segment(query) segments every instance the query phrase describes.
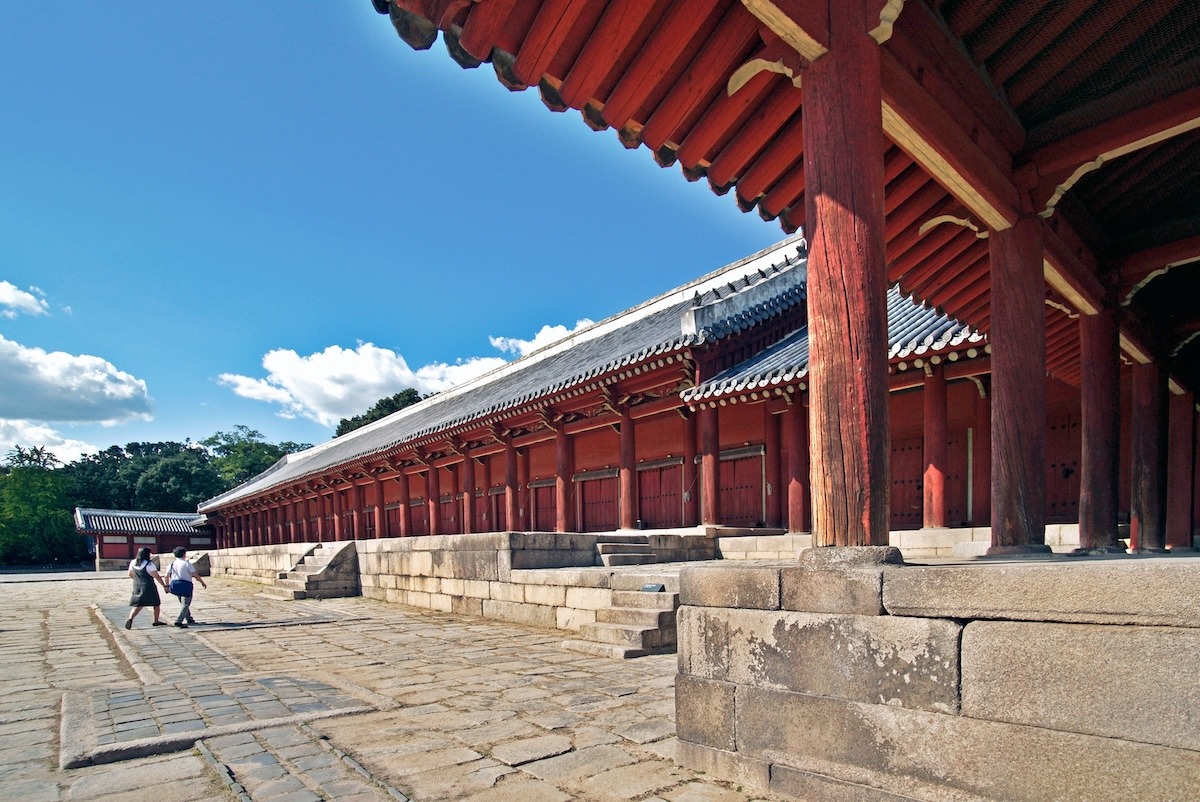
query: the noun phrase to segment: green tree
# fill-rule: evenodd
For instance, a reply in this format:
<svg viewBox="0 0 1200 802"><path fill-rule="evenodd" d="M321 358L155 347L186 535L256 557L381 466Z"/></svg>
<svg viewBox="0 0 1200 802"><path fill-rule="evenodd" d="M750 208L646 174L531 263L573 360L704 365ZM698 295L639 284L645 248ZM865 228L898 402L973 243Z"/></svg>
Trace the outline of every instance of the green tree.
<svg viewBox="0 0 1200 802"><path fill-rule="evenodd" d="M273 465L285 455L310 448L311 444L303 444L287 441L277 444L272 444L265 441L261 432L240 424L234 426L234 432L219 432L199 442L214 454L213 463L228 489L257 475Z"/></svg>
<svg viewBox="0 0 1200 802"><path fill-rule="evenodd" d="M192 443L164 442L134 442L122 447L114 445L94 455L86 455L65 468L72 482L72 496L75 506L124 510L147 509L137 505L138 482L144 473L162 460L196 449Z"/></svg>
<svg viewBox="0 0 1200 802"><path fill-rule="evenodd" d="M224 491L226 486L207 451L194 447L166 457L158 461L141 474L136 483L135 498L136 509L169 512L194 512L199 503Z"/></svg>
<svg viewBox="0 0 1200 802"><path fill-rule="evenodd" d="M423 397L414 389L408 388L392 396L381 399L374 404L368 411L361 415L341 419L334 433L334 437L340 436L421 401Z"/></svg>
<svg viewBox="0 0 1200 802"><path fill-rule="evenodd" d="M0 564L36 564L56 562L73 562L86 558L84 540L74 530L69 494L69 481L63 472L54 469L58 462L53 455L40 448L26 450L19 447L6 458L7 471L0 478Z"/></svg>

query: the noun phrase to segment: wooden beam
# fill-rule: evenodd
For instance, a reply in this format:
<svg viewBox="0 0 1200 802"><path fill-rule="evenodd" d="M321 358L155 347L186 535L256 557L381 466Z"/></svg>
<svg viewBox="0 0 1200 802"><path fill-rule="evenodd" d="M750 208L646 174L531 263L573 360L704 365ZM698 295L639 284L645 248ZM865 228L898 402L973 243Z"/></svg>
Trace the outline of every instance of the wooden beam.
<svg viewBox="0 0 1200 802"><path fill-rule="evenodd" d="M828 3L809 0L742 0L743 5L761 22L809 62L814 62L829 51L829 30Z"/></svg>
<svg viewBox="0 0 1200 802"><path fill-rule="evenodd" d="M645 29L656 22L665 4L665 0L615 0L609 3L594 32L575 61L558 91L565 103L574 108L580 108L593 99L605 77L629 45L644 34ZM485 7L499 0L489 0Z"/></svg>
<svg viewBox="0 0 1200 802"><path fill-rule="evenodd" d="M1088 315L1097 314L1103 307L1107 292L1094 272L1090 271L1070 249L1053 228L1043 225L1043 270L1045 281L1081 312Z"/></svg>
<svg viewBox="0 0 1200 802"><path fill-rule="evenodd" d="M1174 267L1200 261L1200 235L1153 247L1124 257L1118 261L1118 270L1120 277L1120 296L1123 304L1128 304L1135 293L1153 278L1166 272Z"/></svg>
<svg viewBox="0 0 1200 802"><path fill-rule="evenodd" d="M538 83L585 6L584 0L545 0L522 44L513 66L513 71L520 81L531 86Z"/></svg>

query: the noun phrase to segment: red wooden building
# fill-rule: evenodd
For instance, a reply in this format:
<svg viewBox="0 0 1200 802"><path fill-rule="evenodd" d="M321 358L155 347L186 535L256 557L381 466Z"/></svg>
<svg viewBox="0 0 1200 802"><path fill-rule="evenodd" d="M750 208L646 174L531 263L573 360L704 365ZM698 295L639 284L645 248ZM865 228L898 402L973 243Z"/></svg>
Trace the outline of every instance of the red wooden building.
<svg viewBox="0 0 1200 802"><path fill-rule="evenodd" d="M179 545L191 552L211 549L214 545L213 532L202 516L192 513L181 513L75 508L74 515L76 532L93 540L96 570L124 570L140 548L149 547L153 555L168 554Z"/></svg>
<svg viewBox="0 0 1200 802"><path fill-rule="evenodd" d="M703 326L643 351L595 353L604 325L571 347L513 365L488 380L513 386L494 406L466 401L469 387L411 412L400 439L383 432L330 442L201 507L219 515L223 543L509 528L631 527L676 504L653 487L679 465L681 522L755 521L743 462L762 453L762 523L808 528L819 545L884 544L900 506L911 523L915 487L902 484L921 437L923 524L990 519L994 553L1040 550L1047 519L1078 517L1084 548L1115 549L1125 506L1135 547L1187 547L1195 527L1196 389L1200 378L1200 93L1200 5L1187 0L995 2L952 0L372 0L410 46L427 49L441 36L451 57L466 68L490 63L501 83L514 91L535 86L551 111L580 110L583 122L698 179L808 239L806 377L765 387L737 367L765 355L797 330L799 313L759 314L713 339ZM888 287L893 286L984 333L994 348L968 411L958 361L920 359L921 401L897 394L901 371L889 352ZM753 286L725 298L702 296L692 320L721 315ZM956 433L970 438L968 481L954 479L963 462ZM750 392L722 391L742 381Z"/></svg>

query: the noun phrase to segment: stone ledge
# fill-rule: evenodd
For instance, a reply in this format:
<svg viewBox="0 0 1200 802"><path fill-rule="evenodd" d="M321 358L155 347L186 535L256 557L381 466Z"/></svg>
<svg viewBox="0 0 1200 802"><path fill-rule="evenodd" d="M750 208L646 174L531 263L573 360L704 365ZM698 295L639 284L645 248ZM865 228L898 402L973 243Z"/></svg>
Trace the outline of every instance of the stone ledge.
<svg viewBox="0 0 1200 802"><path fill-rule="evenodd" d="M1033 561L1001 560L956 565L885 567L882 594L884 608L892 615L966 619L1028 620L1072 623L1135 624L1155 626L1200 627L1200 559L1185 556L1167 557L1055 558Z"/></svg>
<svg viewBox="0 0 1200 802"><path fill-rule="evenodd" d="M687 567L680 572L680 602L684 605L707 607L777 610L780 606L780 572L783 566L752 566L734 564Z"/></svg>

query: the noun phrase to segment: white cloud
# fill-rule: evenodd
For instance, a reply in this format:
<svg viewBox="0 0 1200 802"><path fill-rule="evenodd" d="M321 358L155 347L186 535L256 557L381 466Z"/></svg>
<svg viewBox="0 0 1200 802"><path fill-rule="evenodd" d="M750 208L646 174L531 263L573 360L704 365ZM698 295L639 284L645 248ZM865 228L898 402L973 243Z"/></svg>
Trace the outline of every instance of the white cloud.
<svg viewBox="0 0 1200 802"><path fill-rule="evenodd" d="M35 315L48 314L48 303L41 297L42 291L36 287L31 287L29 291L24 291L7 281L0 280L0 315L9 318L15 318L20 313Z"/></svg>
<svg viewBox="0 0 1200 802"><path fill-rule="evenodd" d="M439 392L504 364L502 358L473 358L456 364L434 363L412 371L402 356L389 349L380 348L370 343L360 343L354 350L335 345L305 357L290 349L274 349L264 356L262 363L267 374L265 378L254 378L236 374L222 374L218 379L240 396L279 405L279 415L289 418L302 417L333 427L341 419L363 413L380 399L410 387L423 394Z"/></svg>
<svg viewBox="0 0 1200 802"><path fill-rule="evenodd" d="M133 420L151 420L151 401L144 381L120 370L101 357L53 352L23 346L0 336L0 420L115 424Z"/></svg>
<svg viewBox="0 0 1200 802"><path fill-rule="evenodd" d="M593 321L586 319L580 319L572 330L562 325L545 325L537 332L532 340L525 340L514 338L491 336L489 340L492 346L503 352L524 356L535 350L563 339L583 329L593 325Z"/></svg>
<svg viewBox="0 0 1200 802"><path fill-rule="evenodd" d="M0 458L6 458L18 445L24 448L43 447L54 455L64 464L76 461L86 453L97 453L103 449L82 441L67 438L53 429L38 423L22 420L8 420L0 419Z"/></svg>

